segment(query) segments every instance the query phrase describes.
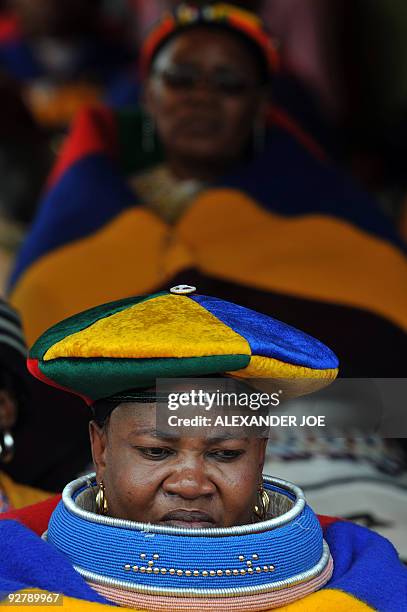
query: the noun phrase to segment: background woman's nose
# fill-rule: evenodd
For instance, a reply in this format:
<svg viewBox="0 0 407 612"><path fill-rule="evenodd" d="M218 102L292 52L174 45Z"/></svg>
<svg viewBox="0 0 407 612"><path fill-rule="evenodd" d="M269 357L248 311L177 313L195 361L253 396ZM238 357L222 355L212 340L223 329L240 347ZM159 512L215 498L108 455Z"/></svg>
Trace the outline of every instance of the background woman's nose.
<svg viewBox="0 0 407 612"><path fill-rule="evenodd" d="M164 489L167 493L187 499L195 499L204 496L210 495L214 493L216 489L214 484L205 472L199 465L193 468L180 469L173 473L164 482Z"/></svg>

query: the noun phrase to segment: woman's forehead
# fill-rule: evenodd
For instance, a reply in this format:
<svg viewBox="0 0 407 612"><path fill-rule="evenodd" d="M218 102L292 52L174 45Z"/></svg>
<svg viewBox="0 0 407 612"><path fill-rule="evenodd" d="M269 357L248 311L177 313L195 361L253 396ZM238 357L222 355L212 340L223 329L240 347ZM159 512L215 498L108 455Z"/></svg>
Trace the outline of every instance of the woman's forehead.
<svg viewBox="0 0 407 612"><path fill-rule="evenodd" d="M130 423L135 428L139 428L152 427L156 422L156 411L157 407L156 403L125 402L118 405L111 413L111 419L114 423L126 425L126 423Z"/></svg>
<svg viewBox="0 0 407 612"><path fill-rule="evenodd" d="M154 403L129 403L121 404L115 408L111 416L111 424L121 438L147 437L159 440L166 440L176 442L179 446L183 446L196 448L229 441L238 440L254 447L263 440L264 436L256 435L252 428L241 426L232 426L228 423L215 423L216 417L222 414L224 418L228 411L222 411L212 416L212 423L202 421L207 417L195 413L188 414L188 408L176 415L172 415L173 425L168 425L168 414L163 415L161 420L158 416L160 410L165 410L164 406ZM193 418L202 419L194 424L192 423ZM185 423L185 419L189 419L191 422Z"/></svg>

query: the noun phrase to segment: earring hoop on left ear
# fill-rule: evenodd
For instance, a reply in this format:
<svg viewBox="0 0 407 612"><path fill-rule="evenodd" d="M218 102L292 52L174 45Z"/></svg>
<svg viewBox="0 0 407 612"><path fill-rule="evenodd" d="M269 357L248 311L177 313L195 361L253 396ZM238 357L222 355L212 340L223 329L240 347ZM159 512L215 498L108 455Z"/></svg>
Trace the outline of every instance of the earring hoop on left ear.
<svg viewBox="0 0 407 612"><path fill-rule="evenodd" d="M266 491L262 482L259 487L257 494L257 498L254 507L254 514L258 520L265 520L268 516L270 505L270 498L268 492Z"/></svg>

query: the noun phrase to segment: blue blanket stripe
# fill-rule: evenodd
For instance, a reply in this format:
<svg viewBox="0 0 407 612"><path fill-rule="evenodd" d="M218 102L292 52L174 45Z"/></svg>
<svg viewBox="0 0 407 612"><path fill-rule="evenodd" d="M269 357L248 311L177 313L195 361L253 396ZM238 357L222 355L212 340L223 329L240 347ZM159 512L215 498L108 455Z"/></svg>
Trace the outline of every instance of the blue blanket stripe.
<svg viewBox="0 0 407 612"><path fill-rule="evenodd" d="M351 223L363 231L389 242L401 249L406 250L389 221L377 208L373 199L332 165L318 160L286 132L274 127L270 135L265 152L255 160L241 167L232 175L217 183L214 187L226 187L244 191L267 210L289 217L314 213L333 216ZM85 156L68 168L56 184L45 196L38 215L18 257L9 285L11 289L22 273L40 257L75 240L86 237L106 224L128 207L138 203L138 198L128 187L118 166L104 152Z"/></svg>
<svg viewBox="0 0 407 612"><path fill-rule="evenodd" d="M326 588L333 588L346 592L361 600L380 612L407 612L407 568L400 562L396 549L388 540L367 529L348 522L337 522L328 527L325 536L330 548L334 561L334 573Z"/></svg>
<svg viewBox="0 0 407 612"><path fill-rule="evenodd" d="M110 603L90 587L61 553L45 542L30 530L26 528L16 521L8 520L1 520L0 525L0 540L1 544L0 567L0 593L8 593L27 588L38 588L93 602L104 603Z"/></svg>
<svg viewBox="0 0 407 612"><path fill-rule="evenodd" d="M400 562L396 551L390 542L370 530L347 522L338 522L329 526L325 533L334 561L334 573L329 583L324 588L337 589L355 597L379 612L405 612L407 608L407 569ZM81 576L75 572L67 558L28 529L15 521L3 520L0 524L1 553L0 558L0 593L4 594L31 587L43 589L94 602L109 603L88 586Z"/></svg>
<svg viewBox="0 0 407 612"><path fill-rule="evenodd" d="M406 247L395 230L390 220L380 211L374 198L332 163L319 160L291 135L275 126L268 135L265 153L224 179L218 185L243 190L266 209L285 216L291 216L309 214L319 214L328 215L350 222L363 231L388 241L404 251Z"/></svg>
<svg viewBox="0 0 407 612"><path fill-rule="evenodd" d="M35 60L30 49L20 38L7 40L0 44L0 67L18 80L25 81L38 78L43 75L43 70Z"/></svg>
<svg viewBox="0 0 407 612"><path fill-rule="evenodd" d="M10 280L10 288L26 268L45 254L76 240L83 238L96 231L128 207L135 203L136 198L127 186L109 158L102 154L94 154L82 158L68 169L45 197L40 210L27 238L19 254L16 265Z"/></svg>

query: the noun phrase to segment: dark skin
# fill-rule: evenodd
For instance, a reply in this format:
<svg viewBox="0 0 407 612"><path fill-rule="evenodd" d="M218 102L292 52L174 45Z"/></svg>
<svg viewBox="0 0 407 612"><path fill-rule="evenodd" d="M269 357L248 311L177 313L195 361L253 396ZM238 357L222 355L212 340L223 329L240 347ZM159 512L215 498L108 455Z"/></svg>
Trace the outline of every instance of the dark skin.
<svg viewBox="0 0 407 612"><path fill-rule="evenodd" d="M17 403L11 392L5 389L0 389L0 430L10 430L15 426L17 418Z"/></svg>
<svg viewBox="0 0 407 612"><path fill-rule="evenodd" d="M200 26L181 33L167 43L157 54L145 90L145 103L147 111L153 118L166 153L168 163L173 173L181 179L212 180L223 174L240 159L252 135L256 122L264 121L267 103L266 87L262 84L260 70L255 57L233 33ZM202 78L192 87L181 88L169 85L161 75L174 66L196 71ZM223 91L212 84L211 77L222 74L235 75L247 84L243 92L232 94Z"/></svg>
<svg viewBox="0 0 407 612"><path fill-rule="evenodd" d="M178 431L175 437L166 437L155 430L155 405L127 403L119 405L112 413L107 426L101 428L94 422L89 423L93 459L95 464L97 483L103 481L109 509L109 516L161 525L195 528L229 527L253 522L253 509L264 462L266 440L253 437L244 438L233 437L225 430L209 430L201 437L188 436L186 432Z"/></svg>

